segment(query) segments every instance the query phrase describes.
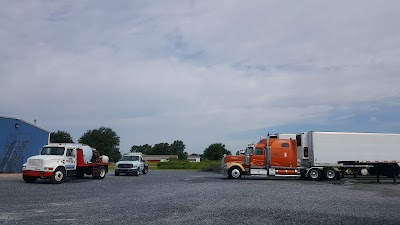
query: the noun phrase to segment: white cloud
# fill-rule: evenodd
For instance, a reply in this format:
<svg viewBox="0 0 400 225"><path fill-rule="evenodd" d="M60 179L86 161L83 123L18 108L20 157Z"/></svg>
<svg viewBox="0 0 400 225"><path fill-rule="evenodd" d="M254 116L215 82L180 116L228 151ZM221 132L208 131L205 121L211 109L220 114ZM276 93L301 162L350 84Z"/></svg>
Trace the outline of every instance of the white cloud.
<svg viewBox="0 0 400 225"><path fill-rule="evenodd" d="M222 142L235 151L243 140L231 140L226 137L231 134L301 122L308 123L329 121L333 116L337 120L353 118L357 111L369 111L368 105L394 105L400 97L399 55L400 30L396 29L400 4L396 1L354 1L283 3L279 1L254 1L247 3L240 1L193 1L187 2L173 1L152 3L139 1L99 2L63 2L33 1L19 2L9 1L6 7L0 8L0 96L1 111L27 119L35 117L48 130L70 130L76 139L86 131L104 125L115 129L121 137L121 146L125 152L132 144L151 144L184 140L189 152L200 152L212 142Z"/></svg>

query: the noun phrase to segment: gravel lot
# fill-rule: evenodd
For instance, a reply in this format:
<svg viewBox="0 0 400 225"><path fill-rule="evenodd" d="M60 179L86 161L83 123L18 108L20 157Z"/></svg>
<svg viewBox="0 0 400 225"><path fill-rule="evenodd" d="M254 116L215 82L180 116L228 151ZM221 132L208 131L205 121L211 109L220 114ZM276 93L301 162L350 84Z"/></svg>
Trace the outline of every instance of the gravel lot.
<svg viewBox="0 0 400 225"><path fill-rule="evenodd" d="M110 172L104 180L94 180L88 176L83 179L68 178L65 183L58 185L49 184L46 180L40 180L33 184L24 183L20 175L0 175L0 224L163 224L383 224L400 224L400 185L393 185L389 179L379 184L372 180L363 180L345 179L339 182L316 182L288 179L247 178L239 180L224 179L221 174L186 171L149 171L148 175L116 177Z"/></svg>

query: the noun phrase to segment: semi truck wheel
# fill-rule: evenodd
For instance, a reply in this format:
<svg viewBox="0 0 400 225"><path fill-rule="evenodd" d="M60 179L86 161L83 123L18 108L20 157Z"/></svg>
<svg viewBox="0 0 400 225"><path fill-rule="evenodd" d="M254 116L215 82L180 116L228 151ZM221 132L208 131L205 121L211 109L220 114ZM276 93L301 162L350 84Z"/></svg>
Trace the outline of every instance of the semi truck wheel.
<svg viewBox="0 0 400 225"><path fill-rule="evenodd" d="M27 183L33 183L39 178L37 177L27 176L23 175L23 180Z"/></svg>
<svg viewBox="0 0 400 225"><path fill-rule="evenodd" d="M242 172L240 168L238 167L233 167L229 169L228 174L229 178L232 179L240 179L242 175Z"/></svg>
<svg viewBox="0 0 400 225"><path fill-rule="evenodd" d="M337 174L336 171L332 168L326 168L324 171L324 178L326 178L328 180L333 180L335 179Z"/></svg>
<svg viewBox="0 0 400 225"><path fill-rule="evenodd" d="M315 168L313 170L312 168L309 172L309 175L308 176L310 180L316 181L321 180L322 176L322 174L320 170Z"/></svg>
<svg viewBox="0 0 400 225"><path fill-rule="evenodd" d="M50 178L50 182L54 184L58 184L62 183L65 178L65 173L64 169L57 168L53 173L53 174Z"/></svg>

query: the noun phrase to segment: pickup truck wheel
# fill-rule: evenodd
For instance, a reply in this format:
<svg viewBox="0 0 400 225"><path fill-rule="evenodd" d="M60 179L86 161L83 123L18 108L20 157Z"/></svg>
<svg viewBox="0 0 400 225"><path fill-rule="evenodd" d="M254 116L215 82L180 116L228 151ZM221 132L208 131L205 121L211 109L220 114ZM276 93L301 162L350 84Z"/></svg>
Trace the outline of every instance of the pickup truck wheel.
<svg viewBox="0 0 400 225"><path fill-rule="evenodd" d="M144 167L143 172L143 174L147 174L148 172L148 168L146 167Z"/></svg>
<svg viewBox="0 0 400 225"><path fill-rule="evenodd" d="M37 177L27 176L23 175L23 180L27 183L33 183L39 178Z"/></svg>
<svg viewBox="0 0 400 225"><path fill-rule="evenodd" d="M57 168L53 173L53 174L50 178L50 182L54 184L58 184L62 183L65 178L65 173L64 169Z"/></svg>
<svg viewBox="0 0 400 225"><path fill-rule="evenodd" d="M134 176L139 176L139 170L136 170L136 172L134 172ZM139 168L138 167L138 169L139 169Z"/></svg>
<svg viewBox="0 0 400 225"><path fill-rule="evenodd" d="M332 168L326 168L324 171L324 178L326 178L328 180L333 180L335 179L337 174L336 171Z"/></svg>
<svg viewBox="0 0 400 225"><path fill-rule="evenodd" d="M115 172L114 174L115 176L119 176L119 172Z"/></svg>
<svg viewBox="0 0 400 225"><path fill-rule="evenodd" d="M242 172L240 168L238 167L233 167L229 169L228 174L229 178L232 179L237 179L241 178L242 174Z"/></svg>
<svg viewBox="0 0 400 225"><path fill-rule="evenodd" d="M322 174L320 170L315 168L313 170L312 168L309 172L308 176L310 180L316 181L321 179L322 178Z"/></svg>

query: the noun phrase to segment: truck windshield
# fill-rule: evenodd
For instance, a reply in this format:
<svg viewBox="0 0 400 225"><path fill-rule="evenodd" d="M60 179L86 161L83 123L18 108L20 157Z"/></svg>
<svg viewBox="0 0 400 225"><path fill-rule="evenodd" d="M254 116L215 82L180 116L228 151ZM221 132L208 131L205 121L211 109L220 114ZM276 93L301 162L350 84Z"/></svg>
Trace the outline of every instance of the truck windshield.
<svg viewBox="0 0 400 225"><path fill-rule="evenodd" d="M44 147L41 151L41 155L63 155L64 153L64 147Z"/></svg>
<svg viewBox="0 0 400 225"><path fill-rule="evenodd" d="M139 161L139 156L123 156L121 159L121 161Z"/></svg>

